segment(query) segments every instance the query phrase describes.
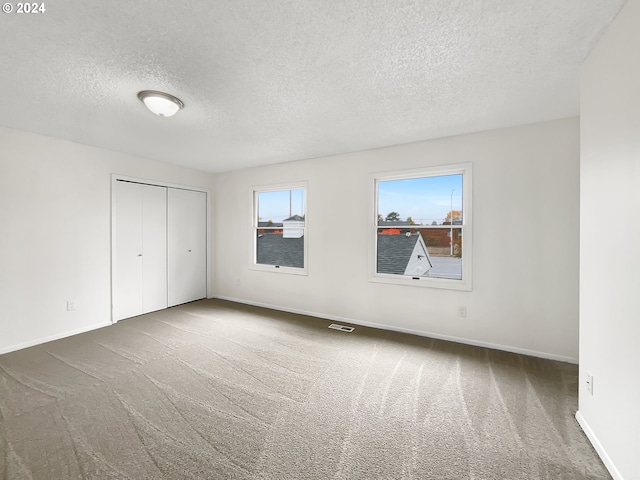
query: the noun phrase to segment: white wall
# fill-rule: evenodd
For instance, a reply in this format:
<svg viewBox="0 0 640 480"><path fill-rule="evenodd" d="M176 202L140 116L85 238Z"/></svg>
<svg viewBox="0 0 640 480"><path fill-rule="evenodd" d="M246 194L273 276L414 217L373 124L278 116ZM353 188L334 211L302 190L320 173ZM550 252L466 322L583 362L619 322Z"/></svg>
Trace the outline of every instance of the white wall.
<svg viewBox="0 0 640 480"><path fill-rule="evenodd" d="M526 126L245 170L215 176L215 296L369 324L439 336L461 338L473 343L501 345L509 349L577 362L578 353L579 119L573 118ZM373 283L368 280L371 207L371 173L466 162L473 162L474 239L473 292L467 292ZM308 277L250 270L252 258L252 186L308 179ZM468 318L457 317L457 307L467 305Z"/></svg>
<svg viewBox="0 0 640 480"><path fill-rule="evenodd" d="M130 156L15 130L0 128L0 229L0 305L0 353L110 323L110 182L112 173L204 188L214 185L214 294L221 297L391 328L503 347L571 361L577 360L578 308L578 122L576 118L235 172L215 176ZM470 292L440 290L368 282L368 223L371 217L370 173L472 161L474 169L474 290ZM251 186L308 179L309 275L305 277L252 270ZM457 317L457 306L467 305L468 318ZM76 300L77 310L66 312L66 300Z"/></svg>
<svg viewBox="0 0 640 480"><path fill-rule="evenodd" d="M111 312L110 262L111 254L111 173L204 188L210 187L212 175L13 129L0 128L0 353L70 334L110 324ZM76 300L77 310L66 312L66 300Z"/></svg>
<svg viewBox="0 0 640 480"><path fill-rule="evenodd" d="M578 419L616 479L639 480L640 476L640 317L637 301L640 293L640 66L637 56L640 43L640 0L630 0L594 49L584 64L581 77L581 207L580 340L580 386ZM585 382L587 371L594 375L594 396L587 392Z"/></svg>

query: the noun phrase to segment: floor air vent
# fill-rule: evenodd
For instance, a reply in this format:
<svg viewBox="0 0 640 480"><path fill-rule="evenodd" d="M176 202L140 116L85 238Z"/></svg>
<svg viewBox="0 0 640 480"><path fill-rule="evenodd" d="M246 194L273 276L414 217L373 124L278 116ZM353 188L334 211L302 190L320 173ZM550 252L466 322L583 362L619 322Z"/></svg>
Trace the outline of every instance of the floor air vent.
<svg viewBox="0 0 640 480"><path fill-rule="evenodd" d="M346 326L337 324L332 324L327 328L334 329L346 332L353 332L355 328L353 327Z"/></svg>

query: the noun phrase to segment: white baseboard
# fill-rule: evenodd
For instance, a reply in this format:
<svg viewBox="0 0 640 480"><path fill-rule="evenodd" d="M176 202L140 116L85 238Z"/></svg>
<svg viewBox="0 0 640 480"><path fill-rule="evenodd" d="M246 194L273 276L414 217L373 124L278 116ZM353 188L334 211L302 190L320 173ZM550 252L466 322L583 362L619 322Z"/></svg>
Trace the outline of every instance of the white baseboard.
<svg viewBox="0 0 640 480"><path fill-rule="evenodd" d="M623 477L615 466L613 462L604 449L602 445L597 438L580 412L578 411L575 415L576 420L585 433L587 437L610 473L614 480L624 480Z"/></svg>
<svg viewBox="0 0 640 480"><path fill-rule="evenodd" d="M499 350L574 364L578 364L578 359L549 353L530 350L504 345L485 342L459 337L438 334L429 332L410 329L390 325L364 321L333 315L285 307L224 296L217 295L212 297L213 298L286 312L316 317L333 321L340 321L356 325L409 334L476 346Z"/></svg>
<svg viewBox="0 0 640 480"><path fill-rule="evenodd" d="M106 323L96 324L74 330L61 333L14 345L7 347L0 348L0 354L4 354L38 345L63 338L64 338L112 325L111 321Z"/></svg>

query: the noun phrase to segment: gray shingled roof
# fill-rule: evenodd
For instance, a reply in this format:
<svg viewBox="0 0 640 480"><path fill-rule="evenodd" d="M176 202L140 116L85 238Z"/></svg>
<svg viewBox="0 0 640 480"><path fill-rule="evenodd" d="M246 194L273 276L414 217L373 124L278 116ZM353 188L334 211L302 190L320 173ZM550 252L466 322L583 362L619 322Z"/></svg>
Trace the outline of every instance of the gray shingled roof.
<svg viewBox="0 0 640 480"><path fill-rule="evenodd" d="M257 263L262 264L304 268L304 238L283 238L283 234L271 234L267 233L257 236ZM418 239L418 235L377 235L377 273L404 275L406 269L416 243Z"/></svg>
<svg viewBox="0 0 640 480"><path fill-rule="evenodd" d="M391 235L379 234L377 237L377 273L404 275L406 269L414 248L418 239L418 235L405 236L407 235Z"/></svg>
<svg viewBox="0 0 640 480"><path fill-rule="evenodd" d="M283 234L276 234L266 233L257 237L257 264L276 265L290 267L304 268L304 237L294 238L283 238Z"/></svg>

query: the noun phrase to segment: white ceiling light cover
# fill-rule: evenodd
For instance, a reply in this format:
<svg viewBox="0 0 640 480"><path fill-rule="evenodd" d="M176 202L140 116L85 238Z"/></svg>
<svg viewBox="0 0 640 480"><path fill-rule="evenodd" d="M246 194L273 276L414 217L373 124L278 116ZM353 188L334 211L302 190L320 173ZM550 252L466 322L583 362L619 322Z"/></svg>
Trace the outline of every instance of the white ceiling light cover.
<svg viewBox="0 0 640 480"><path fill-rule="evenodd" d="M178 111L184 107L183 102L173 95L156 91L146 90L138 93L138 97L146 106L150 111L159 116L168 117L175 115Z"/></svg>

